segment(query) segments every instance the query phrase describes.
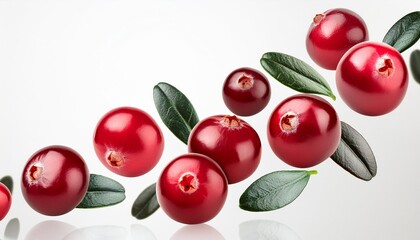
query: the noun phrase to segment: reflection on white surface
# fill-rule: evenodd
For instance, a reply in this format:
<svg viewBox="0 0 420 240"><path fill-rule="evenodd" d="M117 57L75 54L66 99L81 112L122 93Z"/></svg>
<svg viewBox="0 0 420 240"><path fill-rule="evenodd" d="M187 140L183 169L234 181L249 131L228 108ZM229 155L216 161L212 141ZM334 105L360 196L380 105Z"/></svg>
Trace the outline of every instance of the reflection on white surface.
<svg viewBox="0 0 420 240"><path fill-rule="evenodd" d="M140 240L138 239L145 240L157 240L155 236L151 230L146 227L141 225L135 224L136 225L131 225L131 235L130 239L133 240Z"/></svg>
<svg viewBox="0 0 420 240"><path fill-rule="evenodd" d="M184 226L174 233L170 239L171 240L225 240L225 238L214 228L206 224L201 224L197 225L188 225Z"/></svg>
<svg viewBox="0 0 420 240"><path fill-rule="evenodd" d="M269 220L252 220L250 221L244 222L239 225L239 230L240 240L298 240L302 240L292 229L285 225L275 221Z"/></svg>
<svg viewBox="0 0 420 240"><path fill-rule="evenodd" d="M62 222L53 220L47 220L49 221L44 221L39 223L33 227L32 228L26 235L25 240L56 240L61 239L69 233L75 230L77 228L76 227L67 223Z"/></svg>
<svg viewBox="0 0 420 240"><path fill-rule="evenodd" d="M78 229L74 231L73 231L64 237L63 240L122 240L127 239L128 235L128 234L125 228L119 226L115 226L104 225L100 226L92 226Z"/></svg>
<svg viewBox="0 0 420 240"><path fill-rule="evenodd" d="M5 230L4 237L5 240L17 240L18 238L19 233L20 229L20 224L18 219L16 218L12 218L8 223Z"/></svg>

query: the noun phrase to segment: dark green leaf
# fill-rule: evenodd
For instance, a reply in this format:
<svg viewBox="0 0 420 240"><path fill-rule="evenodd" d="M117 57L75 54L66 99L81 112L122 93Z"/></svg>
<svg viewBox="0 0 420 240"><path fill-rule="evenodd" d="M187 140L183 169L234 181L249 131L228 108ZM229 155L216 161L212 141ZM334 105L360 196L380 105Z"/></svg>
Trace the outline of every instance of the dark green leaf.
<svg viewBox="0 0 420 240"><path fill-rule="evenodd" d="M160 206L157 200L156 193L156 182L148 187L142 192L140 194L135 201L132 207L132 212L131 210L132 216L133 216L138 219L144 219L148 217L154 213Z"/></svg>
<svg viewBox="0 0 420 240"><path fill-rule="evenodd" d="M189 135L192 129L199 120L196 112L191 103L184 94L170 84L161 82L154 87L153 92L153 96L155 105L158 112L161 118L164 123L175 136L186 144L187 144Z"/></svg>
<svg viewBox="0 0 420 240"><path fill-rule="evenodd" d="M12 218L8 223L5 230L4 236L5 240L17 240L19 235L20 229L20 224L18 219L16 218Z"/></svg>
<svg viewBox="0 0 420 240"><path fill-rule="evenodd" d="M372 150L367 142L362 135L349 125L345 122L341 122L341 127L342 131L340 144L337 149L331 157L336 163L355 176L363 180L368 181L372 179L376 175L377 171L377 166L376 162L375 157Z"/></svg>
<svg viewBox="0 0 420 240"><path fill-rule="evenodd" d="M411 53L410 58L410 66L412 74L415 80L419 83L420 83L420 50L415 50Z"/></svg>
<svg viewBox="0 0 420 240"><path fill-rule="evenodd" d="M11 176L4 176L4 177L0 179L0 182L4 184L9 190L12 194L13 190L13 186L14 186L13 180Z"/></svg>
<svg viewBox="0 0 420 240"><path fill-rule="evenodd" d="M286 170L284 171L278 171L267 174L253 182L240 197L239 204L240 208L249 211L269 211L281 208L293 202L301 193L307 184L311 175L317 173L317 171L293 170Z"/></svg>
<svg viewBox="0 0 420 240"><path fill-rule="evenodd" d="M93 208L104 207L114 205L121 202L125 199L125 188L121 184L114 180L104 176L94 174L90 174L90 179L88 189L86 194L84 198L81 203L76 208Z"/></svg>
<svg viewBox="0 0 420 240"><path fill-rule="evenodd" d="M420 11L416 11L408 14L403 17L394 24L389 30L384 37L383 42L388 44L392 46L397 49L401 53L416 43L420 37Z"/></svg>
<svg viewBox="0 0 420 240"><path fill-rule="evenodd" d="M300 92L319 94L331 97L334 101L336 98L332 92L329 85L323 77L314 69L309 65L301 60L286 54L273 52L269 52L264 54L261 59L260 62L263 68L275 79L286 86Z"/></svg>

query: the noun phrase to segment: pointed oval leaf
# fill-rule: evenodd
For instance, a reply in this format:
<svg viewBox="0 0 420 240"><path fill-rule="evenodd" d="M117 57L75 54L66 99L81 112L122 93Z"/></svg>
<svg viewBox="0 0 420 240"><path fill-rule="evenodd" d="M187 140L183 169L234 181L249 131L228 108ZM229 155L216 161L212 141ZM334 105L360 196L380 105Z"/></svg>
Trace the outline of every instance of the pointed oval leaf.
<svg viewBox="0 0 420 240"><path fill-rule="evenodd" d="M148 217L158 210L160 206L157 200L156 193L156 183L154 183L148 187L142 192L140 194L135 201L133 205L131 210L132 216L138 219L144 219Z"/></svg>
<svg viewBox="0 0 420 240"><path fill-rule="evenodd" d="M416 82L420 83L420 50L415 50L411 53L410 58L410 67L413 77L414 78Z"/></svg>
<svg viewBox="0 0 420 240"><path fill-rule="evenodd" d="M389 30L384 37L383 42L389 44L395 48L401 53L416 43L420 37L420 11L416 11L406 15L397 21Z"/></svg>
<svg viewBox="0 0 420 240"><path fill-rule="evenodd" d="M158 112L163 122L176 137L186 144L187 144L189 135L193 127L197 124L199 120L196 111L187 97L175 87L167 83L161 82L156 85L153 90L153 96L155 105Z"/></svg>
<svg viewBox="0 0 420 240"><path fill-rule="evenodd" d="M376 175L377 171L377 166L375 157L373 152L369 145L362 135L349 125L345 122L341 122L341 129L342 131L340 143L337 149L330 158L347 171L353 175L363 180L368 181L372 179Z"/></svg>
<svg viewBox="0 0 420 240"><path fill-rule="evenodd" d="M267 174L258 179L249 186L241 196L239 202L239 207L244 210L257 212L260 211L269 211L281 208L293 202L301 193L307 184L311 175L317 173L314 169L313 171L297 170L285 170L283 171L278 171Z"/></svg>
<svg viewBox="0 0 420 240"><path fill-rule="evenodd" d="M263 68L275 79L286 86L303 93L313 93L328 96L335 100L336 98L326 80L314 69L309 65L301 60L287 54L275 52L268 52L263 55L260 61Z"/></svg>
<svg viewBox="0 0 420 240"><path fill-rule="evenodd" d="M13 180L11 176L4 176L4 177L0 179L0 182L4 184L9 190L12 194L13 192L13 187L14 185Z"/></svg>
<svg viewBox="0 0 420 240"><path fill-rule="evenodd" d="M18 219L16 218L12 218L8 223L5 230L4 237L5 240L17 240L19 236L20 228L20 223Z"/></svg>
<svg viewBox="0 0 420 240"><path fill-rule="evenodd" d="M96 208L110 206L117 204L121 202L125 199L125 188L121 184L114 180L104 176L94 174L90 174L90 179L88 189L83 200L76 208Z"/></svg>

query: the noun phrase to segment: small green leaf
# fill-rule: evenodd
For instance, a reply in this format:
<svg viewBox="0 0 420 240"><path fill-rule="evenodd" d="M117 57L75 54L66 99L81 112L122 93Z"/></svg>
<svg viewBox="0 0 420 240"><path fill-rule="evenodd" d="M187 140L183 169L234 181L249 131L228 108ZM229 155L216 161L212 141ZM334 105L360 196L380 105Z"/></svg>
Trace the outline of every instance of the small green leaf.
<svg viewBox="0 0 420 240"><path fill-rule="evenodd" d="M131 213L133 217L137 218L138 219L144 219L148 217L154 213L160 206L157 200L156 193L156 183L154 183L148 187L142 192L140 194L135 201L132 207Z"/></svg>
<svg viewBox="0 0 420 240"><path fill-rule="evenodd" d="M260 61L263 68L275 79L286 86L303 93L313 93L328 96L335 100L336 98L326 80L314 69L309 65L301 60L286 54L274 52L268 52L263 55Z"/></svg>
<svg viewBox="0 0 420 240"><path fill-rule="evenodd" d="M384 37L383 42L388 44L392 46L396 49L401 53L416 43L420 37L420 11L416 11L406 15L397 21L389 30Z"/></svg>
<svg viewBox="0 0 420 240"><path fill-rule="evenodd" d="M121 184L114 180L104 176L94 174L90 174L90 179L88 189L86 194L84 198L81 203L76 208L93 208L104 207L113 205L117 204L121 202L125 199L125 188Z"/></svg>
<svg viewBox="0 0 420 240"><path fill-rule="evenodd" d="M176 137L186 144L187 144L189 135L192 129L199 120L196 112L194 108L191 103L185 95L173 86L167 83L161 82L156 85L153 90L153 96L155 105L158 112L163 122Z"/></svg>
<svg viewBox="0 0 420 240"><path fill-rule="evenodd" d="M420 50L415 50L411 53L410 58L410 68L413 76L416 82L420 83Z"/></svg>
<svg viewBox="0 0 420 240"><path fill-rule="evenodd" d="M4 176L4 177L0 179L0 182L4 184L9 190L12 194L13 190L13 186L14 186L13 180L11 176Z"/></svg>
<svg viewBox="0 0 420 240"><path fill-rule="evenodd" d="M267 174L258 179L249 186L241 196L239 202L239 207L244 210L257 212L258 211L269 211L281 208L293 202L301 193L307 184L311 175L318 172L314 170L310 171L300 170L285 170L283 171L278 171Z"/></svg>
<svg viewBox="0 0 420 240"><path fill-rule="evenodd" d="M376 162L375 157L372 150L367 142L362 135L349 125L345 122L341 122L341 127L342 131L340 144L336 150L330 158L347 171L353 175L363 180L368 181L372 179L376 175L377 171L377 166Z"/></svg>

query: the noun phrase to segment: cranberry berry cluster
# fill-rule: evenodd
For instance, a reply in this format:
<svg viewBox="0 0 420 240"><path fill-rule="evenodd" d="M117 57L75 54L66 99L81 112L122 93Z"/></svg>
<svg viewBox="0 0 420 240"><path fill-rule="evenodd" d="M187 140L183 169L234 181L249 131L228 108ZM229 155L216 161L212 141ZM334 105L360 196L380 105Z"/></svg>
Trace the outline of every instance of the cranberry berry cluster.
<svg viewBox="0 0 420 240"><path fill-rule="evenodd" d="M224 206L229 186L250 177L260 164L262 149L260 137L253 127L240 117L258 114L267 106L271 96L271 87L263 72L247 67L233 70L224 81L222 92L224 103L233 114L218 114L199 120L192 104L184 94L168 83L159 83L152 89L156 108L164 124L182 141L187 145L186 153L176 157L165 166L156 182L142 192L133 204L132 215L140 220L149 216L160 207L170 218L185 224L203 223L215 217ZM286 206L299 196L316 170L304 170L315 166L329 158L360 179L369 180L376 175L376 160L366 140L354 129L340 119L333 106L319 94L336 99L326 80L310 66L297 58L282 53L270 52L261 57L261 66L277 81L302 93L285 98L275 107L267 121L267 138L271 149L279 159L299 170L277 171L261 176L247 188L239 199L239 207L249 211L270 211ZM393 25L382 42L369 41L367 26L362 18L354 12L347 9L332 9L315 16L307 34L306 45L309 56L321 67L336 71L336 85L340 96L349 107L359 114L377 116L390 113L403 101L408 85L408 70L401 53L415 43L420 38L420 30L414 27L420 20L420 12L409 13ZM90 173L86 162L81 155L69 147L56 145L45 147L34 153L23 167L21 179L21 188L24 199L37 212L50 216L62 215L76 208L93 208L113 205L125 200L124 187L110 178ZM153 169L161 158L164 148L164 138L158 123L147 113L140 109L132 107L119 107L108 112L99 120L94 132L93 147L98 158L105 167L114 173L126 177L136 177L144 175ZM11 206L11 184L5 184L4 177L0 182L0 220L5 217ZM414 65L418 55L413 55L411 67L414 73L418 73L419 66Z"/></svg>

